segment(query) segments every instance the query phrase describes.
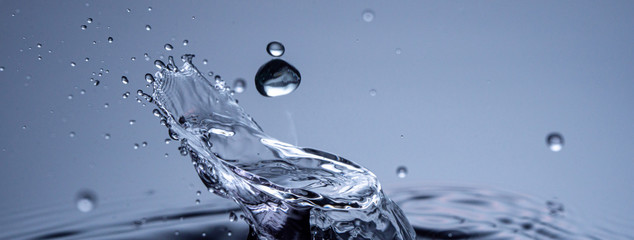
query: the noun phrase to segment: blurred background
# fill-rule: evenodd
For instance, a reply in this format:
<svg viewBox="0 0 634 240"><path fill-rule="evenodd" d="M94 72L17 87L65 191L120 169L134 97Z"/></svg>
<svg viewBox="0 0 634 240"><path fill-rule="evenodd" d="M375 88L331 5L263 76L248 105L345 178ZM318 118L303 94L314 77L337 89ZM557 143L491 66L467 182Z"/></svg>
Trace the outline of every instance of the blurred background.
<svg viewBox="0 0 634 240"><path fill-rule="evenodd" d="M190 53L197 55L193 61L202 72L212 71L230 83L239 78L246 80L246 90L235 97L268 134L286 142L338 154L375 172L386 190L430 184L454 184L499 189L559 202L585 223L606 225L616 232L634 235L634 106L634 1L357 1L351 2L317 1L234 2L219 1L0 1L0 106L2 110L0 150L0 239L18 239L61 228L53 223L59 218L78 225L88 222L116 222L136 213L142 224L141 213L169 209L200 208L209 205L231 208L235 205L208 192L197 176L188 157L179 156L177 141L167 142L167 130L152 113L153 104L138 100L137 89L150 92L143 75L156 72L153 60ZM282 58L300 70L303 79L298 89L289 95L271 98L261 96L254 87L254 76L259 67L271 59L265 48L270 41L281 41L286 49ZM560 151L552 151L546 140L550 133L559 133L565 141ZM407 167L407 175L401 179L396 172L399 166ZM126 76L130 83L123 85L121 77Z"/></svg>

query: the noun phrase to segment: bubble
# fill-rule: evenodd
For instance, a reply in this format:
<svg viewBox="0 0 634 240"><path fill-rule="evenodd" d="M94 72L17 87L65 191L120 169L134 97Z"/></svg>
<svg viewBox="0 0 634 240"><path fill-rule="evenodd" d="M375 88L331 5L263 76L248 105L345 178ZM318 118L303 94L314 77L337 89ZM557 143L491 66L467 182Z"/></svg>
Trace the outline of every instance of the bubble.
<svg viewBox="0 0 634 240"><path fill-rule="evenodd" d="M188 40L183 40L183 44L182 42L183 46L187 46L189 42Z"/></svg>
<svg viewBox="0 0 634 240"><path fill-rule="evenodd" d="M404 166L399 166L396 171L398 177L401 178L405 178L407 175L408 171L406 167Z"/></svg>
<svg viewBox="0 0 634 240"><path fill-rule="evenodd" d="M86 22L87 20L87 23L92 23L93 21L93 19L91 18L87 18Z"/></svg>
<svg viewBox="0 0 634 240"><path fill-rule="evenodd" d="M95 80L93 84L94 86L98 86L100 83L100 81L99 80Z"/></svg>
<svg viewBox="0 0 634 240"><path fill-rule="evenodd" d="M554 152L558 152L562 150L564 144L564 140L562 136L558 133L552 133L548 135L546 139L546 142L550 150Z"/></svg>
<svg viewBox="0 0 634 240"><path fill-rule="evenodd" d="M373 11L371 10L366 10L362 13L362 17L365 22L372 22L374 18L374 16L375 16Z"/></svg>
<svg viewBox="0 0 634 240"><path fill-rule="evenodd" d="M227 234L227 236L231 237L232 236L232 232L230 231L228 231Z"/></svg>
<svg viewBox="0 0 634 240"><path fill-rule="evenodd" d="M90 212L95 209L95 208L97 204L97 198L95 193L91 191L87 190L83 190L78 193L76 199L76 206L79 211L85 213Z"/></svg>
<svg viewBox="0 0 634 240"><path fill-rule="evenodd" d="M74 138L76 135L76 133L71 131L69 134L70 139L71 138Z"/></svg>
<svg viewBox="0 0 634 240"><path fill-rule="evenodd" d="M87 26L85 25L81 25L81 29L84 30L88 29L87 28Z"/></svg>
<svg viewBox="0 0 634 240"><path fill-rule="evenodd" d="M246 87L246 83L244 79L239 78L235 80L233 85L233 89L236 93L240 93L244 92L244 91Z"/></svg>
<svg viewBox="0 0 634 240"><path fill-rule="evenodd" d="M296 68L284 61L279 59L274 59L261 66L256 74L255 81L256 88L261 95L269 97L274 97L286 95L294 91L299 85L301 81L301 76L299 72Z"/></svg>
<svg viewBox="0 0 634 240"><path fill-rule="evenodd" d="M283 55L285 51L285 48L283 44L279 42L275 41L271 41L267 46L267 50L268 54L274 57L279 57Z"/></svg>
<svg viewBox="0 0 634 240"><path fill-rule="evenodd" d="M173 46L170 44L165 44L164 47L165 50L169 51L173 50Z"/></svg>
<svg viewBox="0 0 634 240"><path fill-rule="evenodd" d="M151 30L151 26L150 25L146 25L145 28L146 31L150 31Z"/></svg>
<svg viewBox="0 0 634 240"><path fill-rule="evenodd" d="M108 140L111 138L111 135L107 133L104 135L104 137L107 141Z"/></svg>
<svg viewBox="0 0 634 240"><path fill-rule="evenodd" d="M129 82L128 78L126 76L122 76L121 79L122 83L124 84L128 84Z"/></svg>
<svg viewBox="0 0 634 240"><path fill-rule="evenodd" d="M372 97L376 96L377 92L375 89L371 89L369 92L370 96L374 96Z"/></svg>
<svg viewBox="0 0 634 240"><path fill-rule="evenodd" d="M108 37L107 41L108 39L108 43L112 43L113 42L113 38L112 37Z"/></svg>
<svg viewBox="0 0 634 240"><path fill-rule="evenodd" d="M136 122L136 120L129 120L129 125L134 125Z"/></svg>
<svg viewBox="0 0 634 240"><path fill-rule="evenodd" d="M136 57L131 57L131 61L135 61L136 59Z"/></svg>

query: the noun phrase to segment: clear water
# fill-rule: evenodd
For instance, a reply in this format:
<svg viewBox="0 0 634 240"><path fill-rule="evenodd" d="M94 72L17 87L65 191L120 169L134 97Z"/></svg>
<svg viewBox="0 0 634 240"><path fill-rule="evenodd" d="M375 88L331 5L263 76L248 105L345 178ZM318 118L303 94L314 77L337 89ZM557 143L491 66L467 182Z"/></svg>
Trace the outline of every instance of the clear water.
<svg viewBox="0 0 634 240"><path fill-rule="evenodd" d="M297 69L285 61L280 59L273 59L260 67L255 76L255 84L258 91L262 96L271 97L283 96L295 91L301 82L301 75Z"/></svg>

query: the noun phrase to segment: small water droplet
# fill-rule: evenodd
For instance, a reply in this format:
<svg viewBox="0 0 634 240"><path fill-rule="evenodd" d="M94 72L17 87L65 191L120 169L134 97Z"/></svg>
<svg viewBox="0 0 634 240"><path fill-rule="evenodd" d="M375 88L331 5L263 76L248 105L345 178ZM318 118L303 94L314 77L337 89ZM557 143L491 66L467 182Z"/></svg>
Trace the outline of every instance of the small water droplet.
<svg viewBox="0 0 634 240"><path fill-rule="evenodd" d="M125 92L122 96L124 99L128 98L130 94L129 92Z"/></svg>
<svg viewBox="0 0 634 240"><path fill-rule="evenodd" d="M297 69L283 60L279 59L274 59L261 66L256 74L255 81L256 88L261 95L269 97L275 97L289 94L295 90L299 85L301 81L301 75Z"/></svg>
<svg viewBox="0 0 634 240"><path fill-rule="evenodd" d="M402 53L402 49L400 48L396 48L395 52L398 56L399 55Z"/></svg>
<svg viewBox="0 0 634 240"><path fill-rule="evenodd" d="M169 155L170 154L166 153L164 155L165 158L169 157Z"/></svg>
<svg viewBox="0 0 634 240"><path fill-rule="evenodd" d="M201 191L197 191L196 194L198 196L200 196L201 195Z"/></svg>
<svg viewBox="0 0 634 240"><path fill-rule="evenodd" d="M109 103L105 103L104 106L104 108L109 108Z"/></svg>
<svg viewBox="0 0 634 240"><path fill-rule="evenodd" d="M100 81L99 80L95 80L93 83L94 86L98 86L100 83Z"/></svg>
<svg viewBox="0 0 634 240"><path fill-rule="evenodd" d="M42 48L42 44L41 43L37 43L36 47L38 48Z"/></svg>
<svg viewBox="0 0 634 240"><path fill-rule="evenodd" d="M129 125L133 125L137 122L135 120L129 120Z"/></svg>
<svg viewBox="0 0 634 240"><path fill-rule="evenodd" d="M91 191L87 190L83 190L77 194L76 201L76 206L79 211L85 213L90 212L95 209L95 208L97 204L97 198L95 193Z"/></svg>
<svg viewBox="0 0 634 240"><path fill-rule="evenodd" d="M372 22L374 18L375 15L373 11L371 10L365 10L362 15L363 20L366 22Z"/></svg>
<svg viewBox="0 0 634 240"><path fill-rule="evenodd" d="M196 199L195 202L196 205L199 205L200 204L200 200L198 199Z"/></svg>
<svg viewBox="0 0 634 240"><path fill-rule="evenodd" d="M134 148L135 150L139 148L139 144L137 143L136 142L133 146L133 150Z"/></svg>
<svg viewBox="0 0 634 240"><path fill-rule="evenodd" d="M70 100L73 99L73 95L71 94L66 97Z"/></svg>
<svg viewBox="0 0 634 240"><path fill-rule="evenodd" d="M236 214L234 213L236 212L231 211L229 214L229 220L232 222L236 222L238 218Z"/></svg>
<svg viewBox="0 0 634 240"><path fill-rule="evenodd" d="M227 234L227 236L231 237L232 236L232 232L230 231L228 231Z"/></svg>
<svg viewBox="0 0 634 240"><path fill-rule="evenodd" d="M152 75L148 73L148 74L145 75L145 80L149 83L151 84L152 83L155 81L154 77Z"/></svg>
<svg viewBox="0 0 634 240"><path fill-rule="evenodd" d="M183 46L187 46L189 42L188 40L183 40Z"/></svg>
<svg viewBox="0 0 634 240"><path fill-rule="evenodd" d="M42 56L38 56L37 59L38 60L42 60Z"/></svg>
<svg viewBox="0 0 634 240"><path fill-rule="evenodd" d="M27 128L26 124L25 126L24 124L21 128L24 130L28 129Z"/></svg>
<svg viewBox="0 0 634 240"><path fill-rule="evenodd" d="M546 139L546 142L550 150L554 152L558 152L562 150L564 144L564 140L562 136L558 133L552 133L548 135Z"/></svg>
<svg viewBox="0 0 634 240"><path fill-rule="evenodd" d="M4 71L6 69L2 66L0 66L0 72Z"/></svg>
<svg viewBox="0 0 634 240"><path fill-rule="evenodd" d="M85 25L81 25L81 29L84 30L88 29L87 28L87 26Z"/></svg>
<svg viewBox="0 0 634 240"><path fill-rule="evenodd" d="M152 7L148 7L147 11L148 9L148 11L152 11Z"/></svg>
<svg viewBox="0 0 634 240"><path fill-rule="evenodd" d="M171 141L171 139L167 138L165 140L165 144L169 144Z"/></svg>
<svg viewBox="0 0 634 240"><path fill-rule="evenodd" d="M86 92L86 90L82 89L80 92L81 95L84 95Z"/></svg>
<svg viewBox="0 0 634 240"><path fill-rule="evenodd" d="M146 25L145 28L146 31L150 31L151 30L151 26L150 25Z"/></svg>
<svg viewBox="0 0 634 240"><path fill-rule="evenodd" d="M111 135L107 133L104 135L104 137L107 141L108 140L111 138Z"/></svg>
<svg viewBox="0 0 634 240"><path fill-rule="evenodd" d="M113 38L112 37L108 37L107 41L108 39L108 43L112 43L113 42Z"/></svg>
<svg viewBox="0 0 634 240"><path fill-rule="evenodd" d="M93 21L93 19L91 18L87 18L87 23L92 23Z"/></svg>
<svg viewBox="0 0 634 240"><path fill-rule="evenodd" d="M74 134L76 133L71 131L69 134L70 139L71 138L74 138L76 134Z"/></svg>
<svg viewBox="0 0 634 240"><path fill-rule="evenodd" d="M202 63L205 65L209 64L208 63L208 60L207 59L203 59Z"/></svg>
<svg viewBox="0 0 634 240"><path fill-rule="evenodd" d="M173 50L173 46L170 44L165 44L164 47L165 50L169 51Z"/></svg>
<svg viewBox="0 0 634 240"><path fill-rule="evenodd" d="M130 10L132 9L128 8L127 7L126 12L130 13L132 11Z"/></svg>
<svg viewBox="0 0 634 240"><path fill-rule="evenodd" d="M377 92L375 89L371 89L369 92L370 96L376 96Z"/></svg>
<svg viewBox="0 0 634 240"><path fill-rule="evenodd" d="M285 51L285 48L283 44L279 42L275 41L271 41L267 46L267 50L268 54L274 57L279 57L283 55Z"/></svg>
<svg viewBox="0 0 634 240"><path fill-rule="evenodd" d="M246 87L246 83L244 79L239 78L235 80L233 85L233 89L236 93L240 93L244 92L244 91Z"/></svg>
<svg viewBox="0 0 634 240"><path fill-rule="evenodd" d="M135 61L136 59L136 57L131 57L131 61Z"/></svg>
<svg viewBox="0 0 634 240"><path fill-rule="evenodd" d="M85 60L85 62L87 62L91 59L87 57L86 57Z"/></svg>
<svg viewBox="0 0 634 240"><path fill-rule="evenodd" d="M144 141L145 142L142 142L141 146L143 147L147 147L148 143Z"/></svg>
<svg viewBox="0 0 634 240"><path fill-rule="evenodd" d="M406 167L404 166L399 166L396 171L398 177L401 178L405 178L407 175L408 171Z"/></svg>
<svg viewBox="0 0 634 240"><path fill-rule="evenodd" d="M129 82L128 78L126 76L122 76L121 79L122 83L124 84L128 84Z"/></svg>

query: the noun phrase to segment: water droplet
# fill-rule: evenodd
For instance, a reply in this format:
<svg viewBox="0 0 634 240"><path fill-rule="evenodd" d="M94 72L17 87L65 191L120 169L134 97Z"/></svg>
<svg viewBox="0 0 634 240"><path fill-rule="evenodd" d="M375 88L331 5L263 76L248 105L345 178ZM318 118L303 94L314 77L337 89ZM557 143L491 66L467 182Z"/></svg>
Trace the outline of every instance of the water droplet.
<svg viewBox="0 0 634 240"><path fill-rule="evenodd" d="M111 138L111 135L109 134L105 134L104 137L107 141L108 140Z"/></svg>
<svg viewBox="0 0 634 240"><path fill-rule="evenodd" d="M234 81L233 89L236 93L240 93L244 92L244 91L246 87L246 83L244 79L239 78Z"/></svg>
<svg viewBox="0 0 634 240"><path fill-rule="evenodd" d="M93 19L91 18L87 18L87 23L92 23L93 21Z"/></svg>
<svg viewBox="0 0 634 240"><path fill-rule="evenodd" d="M148 7L147 11L148 9L148 11L152 11L152 7Z"/></svg>
<svg viewBox="0 0 634 240"><path fill-rule="evenodd" d="M70 132L69 135L69 137L74 138L76 134L74 133L76 132Z"/></svg>
<svg viewBox="0 0 634 240"><path fill-rule="evenodd" d="M129 82L128 78L126 76L122 76L121 79L122 83L124 84L128 84Z"/></svg>
<svg viewBox="0 0 634 240"><path fill-rule="evenodd" d="M109 103L105 103L104 106L104 108L109 108Z"/></svg>
<svg viewBox="0 0 634 240"><path fill-rule="evenodd" d="M136 57L131 57L131 61L135 61L136 59Z"/></svg>
<svg viewBox="0 0 634 240"><path fill-rule="evenodd" d="M87 28L87 26L85 25L81 25L81 29L84 30L88 29Z"/></svg>
<svg viewBox="0 0 634 240"><path fill-rule="evenodd" d="M95 80L93 84L94 86L98 86L100 83L100 81L99 80Z"/></svg>
<svg viewBox="0 0 634 240"><path fill-rule="evenodd" d="M183 40L183 46L187 46L189 42L188 40Z"/></svg>
<svg viewBox="0 0 634 240"><path fill-rule="evenodd" d="M236 222L238 218L236 214L234 213L236 212L231 211L229 214L229 220L232 222Z"/></svg>
<svg viewBox="0 0 634 240"><path fill-rule="evenodd" d="M143 147L147 147L148 143L144 141L145 142L142 142L141 146Z"/></svg>
<svg viewBox="0 0 634 240"><path fill-rule="evenodd" d="M42 44L40 43L39 43L35 46L38 48L42 48Z"/></svg>
<svg viewBox="0 0 634 240"><path fill-rule="evenodd" d="M230 231L228 231L227 234L227 236L231 237L232 236L232 232Z"/></svg>
<svg viewBox="0 0 634 240"><path fill-rule="evenodd" d="M151 84L152 83L155 81L154 77L152 75L148 73L148 74L145 75L145 80L149 83Z"/></svg>
<svg viewBox="0 0 634 240"><path fill-rule="evenodd" d="M150 25L146 25L145 28L148 32L149 31L151 30L151 26Z"/></svg>
<svg viewBox="0 0 634 240"><path fill-rule="evenodd" d="M84 95L86 92L86 90L82 89L80 92L81 95Z"/></svg>
<svg viewBox="0 0 634 240"><path fill-rule="evenodd" d="M200 196L201 195L201 191L197 191L196 194L198 196Z"/></svg>
<svg viewBox="0 0 634 240"><path fill-rule="evenodd" d="M558 152L562 150L564 144L564 140L562 136L558 133L552 133L548 135L546 139L547 144L550 150L554 152Z"/></svg>
<svg viewBox="0 0 634 240"><path fill-rule="evenodd" d="M170 154L166 153L164 155L165 158L169 157L169 155Z"/></svg>
<svg viewBox="0 0 634 240"><path fill-rule="evenodd" d="M129 120L129 125L133 125L137 122L135 120Z"/></svg>
<svg viewBox="0 0 634 240"><path fill-rule="evenodd" d="M170 51L174 48L173 47L171 44L165 44L164 47L165 50Z"/></svg>
<svg viewBox="0 0 634 240"><path fill-rule="evenodd" d="M372 22L374 18L374 16L375 16L373 11L371 10L365 10L362 15L363 20L366 22Z"/></svg>
<svg viewBox="0 0 634 240"><path fill-rule="evenodd" d="M37 59L38 60L42 60L42 56L38 56Z"/></svg>
<svg viewBox="0 0 634 240"><path fill-rule="evenodd" d="M299 85L301 81L301 76L299 72L295 67L280 59L274 59L261 66L256 74L255 81L256 88L261 95L271 97L286 95L294 91Z"/></svg>
<svg viewBox="0 0 634 240"><path fill-rule="evenodd" d="M130 94L129 92L125 92L122 96L124 99L128 98Z"/></svg>
<svg viewBox="0 0 634 240"><path fill-rule="evenodd" d="M398 48L396 48L395 52L398 56L399 55L402 53L402 49Z"/></svg>
<svg viewBox="0 0 634 240"><path fill-rule="evenodd" d="M91 59L87 57L86 57L85 60L85 62L87 62Z"/></svg>
<svg viewBox="0 0 634 240"><path fill-rule="evenodd" d="M283 55L285 51L285 48L283 44L279 42L275 41L271 42L267 45L267 50L268 54L274 57L279 57Z"/></svg>
<svg viewBox="0 0 634 240"><path fill-rule="evenodd" d="M376 96L377 92L375 89L371 89L369 92L370 96Z"/></svg>
<svg viewBox="0 0 634 240"><path fill-rule="evenodd" d="M196 199L195 202L196 205L199 205L200 204L200 200L198 199Z"/></svg>
<svg viewBox="0 0 634 240"><path fill-rule="evenodd" d="M5 69L5 68L0 66L0 72L4 71Z"/></svg>
<svg viewBox="0 0 634 240"><path fill-rule="evenodd" d="M24 124L21 128L24 130L28 129L27 128L26 124L25 126Z"/></svg>
<svg viewBox="0 0 634 240"><path fill-rule="evenodd" d="M408 171L406 167L404 166L399 166L396 171L398 177L401 178L405 178L407 175Z"/></svg>
<svg viewBox="0 0 634 240"><path fill-rule="evenodd" d="M206 237L206 233L203 232L201 235L202 237Z"/></svg>
<svg viewBox="0 0 634 240"><path fill-rule="evenodd" d="M205 65L209 64L208 63L208 60L207 59L203 59L202 63Z"/></svg>
<svg viewBox="0 0 634 240"><path fill-rule="evenodd" d="M90 212L96 207L97 203L97 199L96 194L92 192L87 190L82 190L84 191L79 192L76 198L76 206L78 210L85 213Z"/></svg>
<svg viewBox="0 0 634 240"><path fill-rule="evenodd" d="M73 95L71 94L66 97L70 100L73 99Z"/></svg>
<svg viewBox="0 0 634 240"><path fill-rule="evenodd" d="M113 42L113 38L112 37L108 37L107 41L108 39L108 43L112 43Z"/></svg>
<svg viewBox="0 0 634 240"><path fill-rule="evenodd" d="M166 139L165 140L165 144L169 144L171 141L172 140L168 138Z"/></svg>
<svg viewBox="0 0 634 240"><path fill-rule="evenodd" d="M139 148L139 144L135 143L133 146L133 150L134 148L135 150Z"/></svg>
<svg viewBox="0 0 634 240"><path fill-rule="evenodd" d="M127 7L126 12L130 13L132 11L130 10L132 9L128 8Z"/></svg>

